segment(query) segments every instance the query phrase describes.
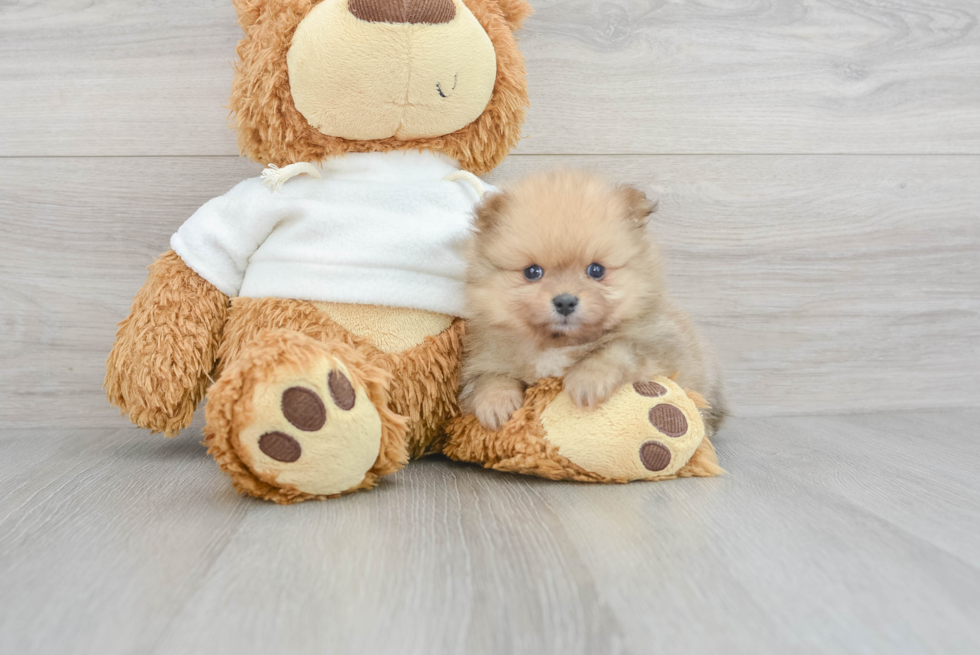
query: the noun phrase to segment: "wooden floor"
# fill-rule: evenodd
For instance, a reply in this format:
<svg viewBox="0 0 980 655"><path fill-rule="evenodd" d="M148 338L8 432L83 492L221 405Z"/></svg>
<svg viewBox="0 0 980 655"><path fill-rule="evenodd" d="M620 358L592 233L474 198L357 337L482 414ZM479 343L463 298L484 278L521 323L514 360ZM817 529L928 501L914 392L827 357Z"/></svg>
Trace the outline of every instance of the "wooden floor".
<svg viewBox="0 0 980 655"><path fill-rule="evenodd" d="M611 486L564 484L500 474L442 460L414 462L371 493L284 508L238 497L191 432L171 441L128 428L120 430L3 431L0 437L0 653L299 653L510 654L681 653L980 653L980 444L975 437L980 409L901 414L732 420L718 446L730 474L717 479Z"/></svg>
<svg viewBox="0 0 980 655"><path fill-rule="evenodd" d="M519 35L528 70L531 105L521 144L488 179L496 183L542 168L580 165L636 185L661 201L652 225L667 258L670 286L703 327L725 365L735 415L717 441L726 478L610 487L581 486L496 474L439 460L416 462L369 494L285 508L239 498L200 445L199 425L172 441L135 430L106 402L101 387L106 354L150 263L193 210L262 168L239 157L226 109L239 30L230 0L48 0L0 5L0 654L133 653L583 654L658 653L980 653L980 114L980 4L975 0L530 0L536 12Z"/></svg>

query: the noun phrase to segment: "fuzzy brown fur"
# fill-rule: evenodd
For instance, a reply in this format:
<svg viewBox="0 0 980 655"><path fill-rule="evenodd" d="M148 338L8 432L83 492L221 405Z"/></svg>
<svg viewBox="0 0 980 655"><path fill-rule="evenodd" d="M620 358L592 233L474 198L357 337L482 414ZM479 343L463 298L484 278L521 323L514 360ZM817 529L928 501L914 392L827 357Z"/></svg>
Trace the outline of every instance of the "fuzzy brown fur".
<svg viewBox="0 0 980 655"><path fill-rule="evenodd" d="M344 361L355 384L364 388L379 414L382 426L381 447L377 460L360 483L343 492L350 493L375 486L380 478L403 467L409 461L405 435L406 419L389 409L388 386L392 376L389 372L371 362L363 351L338 341L323 343L299 332L287 330L263 330L254 340L247 344L232 364L226 367L218 383L210 389L206 411L205 443L221 467L231 478L236 489L240 492L282 504L288 504L310 499L343 495L321 496L302 492L287 485L273 486L259 479L242 461L238 454L236 439L252 420L252 404L256 389L284 368L300 371L315 364L318 358L331 355Z"/></svg>
<svg viewBox="0 0 980 655"><path fill-rule="evenodd" d="M238 361L246 346L257 339L264 330L289 330L325 343L341 343L362 353L372 364L390 373L389 407L407 420L406 446L413 458L438 450L437 440L443 435L446 423L460 413L456 394L464 322L458 318L449 329L404 352L384 353L367 340L351 333L330 319L317 303L302 300L237 298L233 302L221 346L216 374L223 376L224 364Z"/></svg>
<svg viewBox="0 0 980 655"><path fill-rule="evenodd" d="M234 0L245 35L238 45L239 60L234 78L230 107L237 119L238 143L242 152L255 161L282 166L301 161L317 161L346 153L420 149L441 152L459 161L463 167L476 173L485 173L495 167L519 140L528 101L523 57L518 49L513 31L531 11L524 0L465 0L465 4L479 21L489 36L496 52L497 68L494 90L488 105L479 118L460 130L443 136L406 140L394 138L360 141L324 135L312 127L294 105L287 72L286 57L295 29L319 0Z"/></svg>
<svg viewBox="0 0 980 655"><path fill-rule="evenodd" d="M325 361L341 361L354 384L365 393L381 418L381 444L377 458L362 480L341 493L369 488L412 458L436 451L499 470L533 474L547 478L601 482L626 481L592 473L566 459L546 438L541 414L564 388L557 378L530 387L515 420L496 433L484 429L472 416L462 416L456 399L464 324L457 318L449 328L401 352L386 352L332 320L323 304L299 300L236 298L233 302L191 270L171 251L151 266L149 278L134 301L130 317L120 324L117 341L107 364L106 388L109 398L141 426L172 435L189 424L213 371L217 381L210 391L204 433L209 450L240 492L283 504L325 497L267 482L245 464L249 452L238 437L259 424L264 386L288 373L308 371ZM464 168L481 174L493 168L518 141L528 101L524 65L513 34L531 11L525 0L463 0L488 35L496 55L496 77L488 106L476 120L451 134L417 139L348 140L323 134L312 127L295 106L291 93L286 57L297 26L321 0L233 0L243 29L230 106L237 122L239 146L254 161L281 166L301 161L318 161L348 153L419 149L439 152L459 161ZM651 264L650 280L636 298L604 296L598 316L621 316L586 340L590 328L554 338L538 324L537 337L550 345L582 343L597 352L616 341L613 332L650 346L626 327L656 315L664 322L658 335L693 335L684 318L660 291L659 262L649 253L638 251L636 261L620 267L625 271ZM607 209L616 220L610 234L635 236L649 207L639 192L586 185L579 189L587 203L561 209L570 216L586 207ZM681 357L669 357L677 352L701 352L691 348L659 348L657 366L636 366L645 376L677 368L681 383L703 392L717 409L719 401L709 375ZM481 233L504 232L508 217L522 211L511 193L487 202L480 216ZM674 477L720 473L711 443L706 437L692 459ZM486 330L495 323L477 312L474 353L498 335ZM485 292L500 291L499 280L489 268L473 279L488 283ZM536 315L532 296L522 298L528 316ZM524 334L509 341L510 347L529 337ZM574 385L574 376L566 376L565 386ZM504 241L493 247L505 252Z"/></svg>
<svg viewBox="0 0 980 655"><path fill-rule="evenodd" d="M464 322L458 318L449 329L434 337L428 337L423 344L403 353L387 353L378 358L378 364L394 374L390 391L390 407L408 420L407 446L411 457L415 458L441 451L446 426L449 421L460 414L457 394L464 327Z"/></svg>
<svg viewBox="0 0 980 655"><path fill-rule="evenodd" d="M211 370L220 383L209 392L205 433L209 450L240 492L285 504L319 497L286 487L277 488L257 478L234 451L234 439L250 417L252 393L277 367L284 364L299 367L326 353L342 357L350 365L352 374L363 383L383 420L382 453L363 481L349 491L371 488L381 477L403 466L409 458L440 451L447 422L460 414L456 396L463 324L458 318L449 329L402 353L386 353L332 321L317 303L301 300L236 298L231 302L195 273L171 251L161 256L150 268L150 276L134 301L132 313L120 326L116 344L107 363L106 387L109 398L139 425L172 436L189 425L210 380Z"/></svg>
<svg viewBox="0 0 980 655"><path fill-rule="evenodd" d="M228 298L193 271L171 250L160 256L149 268L148 279L134 299L129 317L119 324L115 344L108 359L104 386L109 400L139 426L172 437L191 423L195 410L210 382L209 375L214 367L223 328L228 311Z"/></svg>
<svg viewBox="0 0 980 655"><path fill-rule="evenodd" d="M494 431L484 428L473 414L466 414L456 419L450 424L448 441L443 452L453 459L480 463L486 468L516 473L528 474L555 480L570 480L584 482L627 483L628 478L608 477L588 471L573 463L559 453L558 448L547 440L541 420L542 411L563 391L562 381L556 378L546 378L527 390L522 407L516 411L512 419L499 430ZM721 474L723 470L718 464L716 452L709 438L705 438L686 465L672 475L653 478L659 480L687 477L713 477Z"/></svg>
<svg viewBox="0 0 980 655"><path fill-rule="evenodd" d="M210 449L240 491L279 502L295 502L311 496L294 489L272 487L254 476L234 452L234 442L250 414L251 395L278 366L301 366L329 352L346 361L366 385L386 427L378 462L356 489L372 486L379 477L404 464L407 458L437 451L443 446L445 424L460 413L456 398L463 323L458 319L448 329L403 352L386 353L332 321L317 303L285 299L229 299L191 270L171 250L151 266L149 278L135 298L129 317L120 324L117 340L108 360L105 384L108 398L137 424L171 436L188 426L211 378L218 378L208 406L206 434ZM532 11L524 0L463 0L493 43L497 71L489 104L475 121L451 134L417 139L348 140L319 133L298 111L291 96L287 56L297 26L321 0L234 0L243 32L230 105L237 122L240 150L258 163L285 165L301 161L317 161L350 153L398 150L428 150L446 154L477 174L491 170L518 141L528 101L524 63L512 33Z"/></svg>
<svg viewBox="0 0 980 655"><path fill-rule="evenodd" d="M594 408L624 384L679 372L677 383L703 394L711 408L703 410L709 435L716 429L725 413L719 373L688 316L677 308L665 290L661 258L646 226L654 207L637 189L613 185L601 178L581 171L558 171L525 178L485 202L477 211L477 230L470 249L467 298L470 315L462 381L464 408L493 430L501 426L523 403L523 389L542 377L564 375L564 387L577 407ZM578 305L568 317L558 313L552 300L564 294L576 297ZM533 264L545 271L539 280L527 281L523 271ZM589 277L586 270L595 262L606 269L600 280Z"/></svg>

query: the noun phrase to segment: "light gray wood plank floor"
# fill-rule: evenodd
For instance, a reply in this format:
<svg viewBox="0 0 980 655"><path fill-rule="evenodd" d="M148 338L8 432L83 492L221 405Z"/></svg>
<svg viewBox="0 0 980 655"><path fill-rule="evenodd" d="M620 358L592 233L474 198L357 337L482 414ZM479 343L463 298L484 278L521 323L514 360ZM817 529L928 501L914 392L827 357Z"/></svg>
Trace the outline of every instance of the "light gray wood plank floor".
<svg viewBox="0 0 980 655"><path fill-rule="evenodd" d="M974 437L980 409L895 414L733 419L717 441L728 474L722 478L620 486L585 486L499 474L439 459L414 462L373 491L333 501L280 507L238 497L199 444L196 430L171 441L136 430L3 430L0 440L0 653L53 653L445 653L977 653L980 643L980 444Z"/></svg>
<svg viewBox="0 0 980 655"><path fill-rule="evenodd" d="M727 363L736 414L717 442L728 477L611 487L580 486L502 475L438 459L413 463L374 491L330 502L280 508L237 496L200 444L199 423L172 442L134 429L107 404L100 388L105 355L149 263L192 210L260 168L240 158L225 110L239 31L230 0L0 2L0 430L0 655L28 653L505 653L980 653L980 312L980 5L974 0L775 0L771 2L531 0L537 12L519 36L528 65L531 106L520 146L491 177L494 183L554 165L584 166L638 185L662 200L655 228L667 254L672 283Z"/></svg>

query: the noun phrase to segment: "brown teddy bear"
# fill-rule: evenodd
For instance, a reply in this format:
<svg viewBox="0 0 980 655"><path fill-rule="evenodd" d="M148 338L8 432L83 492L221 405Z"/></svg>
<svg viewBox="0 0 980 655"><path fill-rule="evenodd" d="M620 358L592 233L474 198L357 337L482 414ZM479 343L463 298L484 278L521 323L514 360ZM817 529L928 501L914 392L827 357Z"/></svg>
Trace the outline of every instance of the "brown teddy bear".
<svg viewBox="0 0 980 655"><path fill-rule="evenodd" d="M209 385L205 437L209 450L240 492L282 503L334 496L371 487L412 458L436 452L495 468L575 480L616 481L716 474L720 471L695 405L698 399L664 378L624 389L593 414L580 413L565 402L559 380L547 380L528 392L525 406L500 432L486 432L470 417L460 417L456 397L463 326L461 246L485 187L472 173L485 173L498 164L519 139L528 99L524 64L513 34L531 10L524 0L234 0L243 32L231 101L243 153L270 168L200 208L172 237L171 248L153 264L107 361L106 394L137 425L171 436L188 426Z"/></svg>

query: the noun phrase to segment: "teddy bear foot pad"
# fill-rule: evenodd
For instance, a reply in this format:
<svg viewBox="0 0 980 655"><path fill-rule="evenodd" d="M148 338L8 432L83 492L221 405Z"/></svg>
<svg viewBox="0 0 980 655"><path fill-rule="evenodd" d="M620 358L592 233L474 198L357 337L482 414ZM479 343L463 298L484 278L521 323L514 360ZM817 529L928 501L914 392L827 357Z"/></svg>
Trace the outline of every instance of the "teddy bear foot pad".
<svg viewBox="0 0 980 655"><path fill-rule="evenodd" d="M665 377L658 377L653 380L626 385L595 411L576 409L567 393L559 394L542 412L540 419L547 440L557 447L560 454L582 468L610 479L631 480L655 479L674 475L689 461L704 437L704 427L696 405L681 388Z"/></svg>
<svg viewBox="0 0 980 655"><path fill-rule="evenodd" d="M404 448L392 447L403 443L404 422L388 410L378 391L387 375L344 344L325 344L300 334L283 331L269 331L248 347L211 388L206 414L206 443L241 491L280 502L295 502L312 497L330 496L372 486L378 477L404 466Z"/></svg>
<svg viewBox="0 0 980 655"><path fill-rule="evenodd" d="M261 479L280 487L288 485L308 494L328 495L342 492L360 483L377 459L381 441L381 420L364 389L355 390L345 367L340 362L325 360L311 370L299 375L285 375L258 390L253 401L254 419L238 436L238 451L246 465Z"/></svg>

